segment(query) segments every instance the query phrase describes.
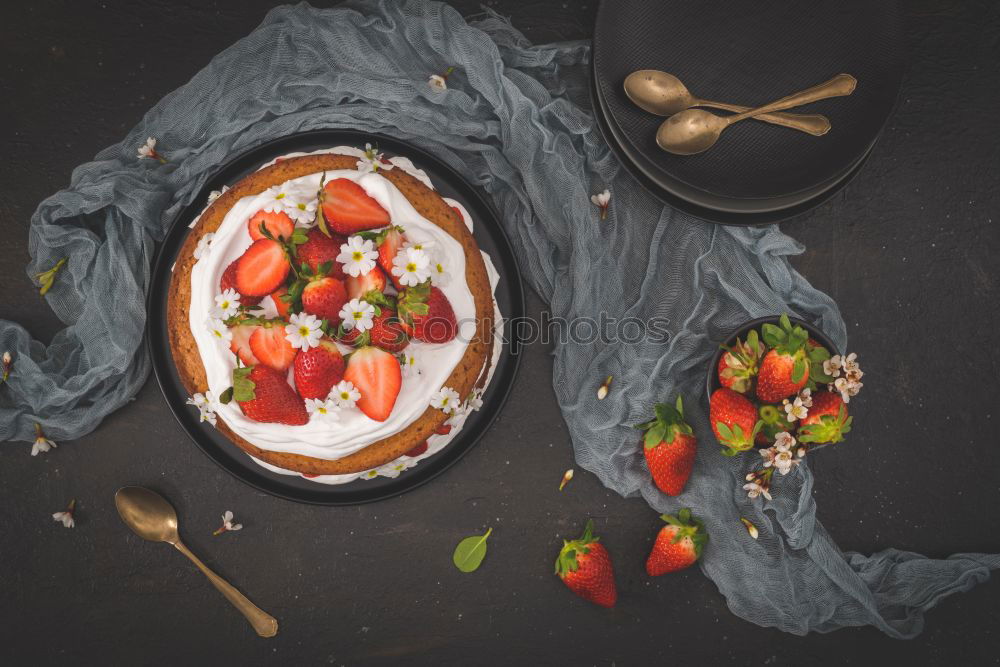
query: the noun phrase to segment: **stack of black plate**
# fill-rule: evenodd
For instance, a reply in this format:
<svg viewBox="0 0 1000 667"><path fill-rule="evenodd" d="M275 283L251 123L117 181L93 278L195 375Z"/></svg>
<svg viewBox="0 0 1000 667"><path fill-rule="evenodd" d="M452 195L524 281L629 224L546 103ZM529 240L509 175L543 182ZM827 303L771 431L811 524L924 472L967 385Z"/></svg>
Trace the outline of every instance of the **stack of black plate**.
<svg viewBox="0 0 1000 667"><path fill-rule="evenodd" d="M842 187L861 168L892 111L901 82L904 58L896 3L880 0L814 0L806 5L778 0L709 3L702 0L604 0L599 9L594 37L592 94L595 114L606 139L626 167L652 192L670 205L707 221L743 225L772 223L793 217L821 203ZM825 81L842 71L854 75L859 83L852 96L820 101L788 112L826 114L833 129L821 138L751 119L731 126L712 149L694 156L676 156L660 150L654 139L662 119L639 109L627 99L622 84L630 72L643 69L663 70L676 76L698 97L754 107Z"/></svg>

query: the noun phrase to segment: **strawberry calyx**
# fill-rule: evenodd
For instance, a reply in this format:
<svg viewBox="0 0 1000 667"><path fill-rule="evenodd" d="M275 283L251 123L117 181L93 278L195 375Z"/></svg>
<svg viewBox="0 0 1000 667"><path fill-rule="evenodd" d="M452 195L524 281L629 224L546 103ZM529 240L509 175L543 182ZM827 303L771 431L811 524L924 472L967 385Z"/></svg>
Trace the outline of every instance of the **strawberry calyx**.
<svg viewBox="0 0 1000 667"><path fill-rule="evenodd" d="M598 542L600 538L593 535L593 520L588 518L583 535L575 540L564 540L564 544L557 557L555 564L555 573L562 578L579 568L578 555L590 553L589 545Z"/></svg>
<svg viewBox="0 0 1000 667"><path fill-rule="evenodd" d="M740 452L745 451L751 448L758 433L764 425L763 420L757 420L753 428L749 434L745 433L743 429L739 424L735 424L731 427L721 421L716 421L716 427L718 431L719 440L725 447L722 451L723 455L734 456Z"/></svg>
<svg viewBox="0 0 1000 667"><path fill-rule="evenodd" d="M727 348L723 345L725 369L720 372L720 379L734 379L729 387L743 394L749 389L750 381L758 374L758 364L766 349L760 340L756 329L749 331L745 341L741 341L738 337L733 347Z"/></svg>
<svg viewBox="0 0 1000 667"><path fill-rule="evenodd" d="M431 280L427 280L415 286L407 287L399 296L397 303L397 313L401 320L411 327L413 323L413 315L423 316L428 315L430 310L428 302L431 292Z"/></svg>
<svg viewBox="0 0 1000 667"><path fill-rule="evenodd" d="M841 402L837 415L823 415L818 422L800 426L798 440L804 443L827 444L842 442L846 433L850 432L853 417L848 416L846 406Z"/></svg>
<svg viewBox="0 0 1000 667"><path fill-rule="evenodd" d="M662 520L677 529L670 543L677 543L685 538L690 538L694 546L696 559L700 557L703 546L708 540L708 535L704 528L703 522L692 516L690 508L682 508L676 515L664 514L660 516Z"/></svg>
<svg viewBox="0 0 1000 667"><path fill-rule="evenodd" d="M400 233L405 233L405 229L401 226L397 225L391 225L377 231L373 230L366 230L358 232L355 235L360 237L364 240L372 240L376 248L382 245L389 233L393 231L396 231Z"/></svg>
<svg viewBox="0 0 1000 667"><path fill-rule="evenodd" d="M634 427L644 431L644 448L651 449L662 443L670 444L674 442L675 438L678 434L693 435L693 429L684 421L682 396L678 395L674 405L663 403L654 405L655 418Z"/></svg>
<svg viewBox="0 0 1000 667"><path fill-rule="evenodd" d="M791 382L800 383L809 371L810 360L806 352L806 344L809 339L809 333L800 326L791 324L787 314L782 314L777 325L766 323L762 325L762 332L764 341L768 347L773 348L777 354L791 357L793 362Z"/></svg>

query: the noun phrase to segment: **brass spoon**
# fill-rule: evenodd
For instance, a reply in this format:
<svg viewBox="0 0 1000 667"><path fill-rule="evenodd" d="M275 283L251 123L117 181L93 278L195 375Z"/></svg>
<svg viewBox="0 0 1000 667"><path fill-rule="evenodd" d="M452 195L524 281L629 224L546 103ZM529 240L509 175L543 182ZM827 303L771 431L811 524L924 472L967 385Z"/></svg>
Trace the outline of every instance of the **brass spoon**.
<svg viewBox="0 0 1000 667"><path fill-rule="evenodd" d="M691 155L703 152L715 144L723 130L735 123L745 119L810 103L827 98L850 95L855 89L857 81L853 76L846 74L839 74L826 82L783 98L749 111L729 116L719 116L703 110L689 109L680 112L666 119L658 129L656 137L657 144L665 151L680 155Z"/></svg>
<svg viewBox="0 0 1000 667"><path fill-rule="evenodd" d="M241 593L200 561L180 540L176 512L167 500L158 494L143 487L132 486L120 488L115 495L115 503L123 522L140 537L146 540L171 544L187 557L207 576L210 581L246 618L260 637L272 637L277 634L278 626L277 620L257 607Z"/></svg>
<svg viewBox="0 0 1000 667"><path fill-rule="evenodd" d="M655 115L668 117L692 107L709 107L737 113L749 111L749 107L705 100L695 97L676 76L659 70L639 70L630 74L624 81L624 91L631 101L644 110ZM759 120L805 132L815 136L821 136L827 133L831 127L830 121L824 116L819 114L797 114L775 113L758 116Z"/></svg>

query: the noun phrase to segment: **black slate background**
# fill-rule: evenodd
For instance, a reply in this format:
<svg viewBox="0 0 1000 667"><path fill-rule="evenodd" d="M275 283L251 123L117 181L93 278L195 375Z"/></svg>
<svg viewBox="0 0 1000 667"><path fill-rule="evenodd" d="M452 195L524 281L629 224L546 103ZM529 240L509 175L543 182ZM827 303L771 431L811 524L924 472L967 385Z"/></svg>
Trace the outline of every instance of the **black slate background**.
<svg viewBox="0 0 1000 667"><path fill-rule="evenodd" d="M947 600L928 614L926 631L913 642L892 641L870 627L798 638L733 617L713 584L696 569L650 581L641 566L659 519L639 500L622 500L581 470L565 493L554 490L573 456L552 392L549 349L529 347L512 398L499 422L461 464L415 493L373 505L338 509L296 505L257 493L219 470L184 437L152 382L92 434L34 459L23 442L0 445L0 661L6 664L500 664L642 664L704 660L706 664L869 664L883 659L922 665L998 662L998 581ZM954 552L1000 551L1000 469L994 456L1000 414L997 346L1000 197L997 193L998 141L993 116L1000 103L1000 6L990 0L913 0L903 4L911 64L897 114L858 179L815 212L783 227L808 247L794 264L839 302L868 375L850 442L813 458L820 520L843 548L868 553L893 546L942 557ZM0 317L21 322L44 341L61 328L26 275L28 221L37 201L67 184L71 169L123 135L157 99L186 81L219 50L256 27L272 3L47 1L0 4ZM118 522L112 492L125 483L147 484L167 494L178 508L189 547L282 622L279 637L262 641L177 552L136 539ZM621 602L612 612L574 598L550 572L561 537L575 535L586 516L593 515L616 563ZM536 42L587 37L596 2L488 1ZM460 575L449 562L455 542L493 525L489 557L477 574ZM66 531L48 518L71 498L78 498L78 528ZM215 538L210 535L223 509L234 509L245 530ZM477 13L478 1L455 1L462 13ZM532 294L528 310L538 315L543 304Z"/></svg>

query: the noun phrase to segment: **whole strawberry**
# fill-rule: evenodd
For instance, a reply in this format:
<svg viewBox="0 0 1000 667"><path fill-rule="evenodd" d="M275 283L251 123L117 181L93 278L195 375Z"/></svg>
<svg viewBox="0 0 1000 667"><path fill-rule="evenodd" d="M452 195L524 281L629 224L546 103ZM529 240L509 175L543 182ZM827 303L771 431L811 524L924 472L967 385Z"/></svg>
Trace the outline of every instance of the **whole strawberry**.
<svg viewBox="0 0 1000 667"><path fill-rule="evenodd" d="M757 419L757 411L754 406L745 396L727 388L718 388L710 397L710 421L716 437L720 443L724 445L723 454L732 456L739 452L748 450L753 446L755 438L763 423Z"/></svg>
<svg viewBox="0 0 1000 667"><path fill-rule="evenodd" d="M646 562L646 571L651 576L657 576L689 567L697 561L708 538L701 521L691 516L690 508L684 508L678 512L677 517L667 514L661 515L661 519L668 523L659 532Z"/></svg>
<svg viewBox="0 0 1000 667"><path fill-rule="evenodd" d="M666 494L675 496L681 493L692 471L697 450L697 442L692 429L684 420L682 399L679 395L674 406L667 404L657 404L654 409L655 419L635 427L644 430L643 451L655 485Z"/></svg>
<svg viewBox="0 0 1000 667"><path fill-rule="evenodd" d="M588 520L583 534L578 540L565 541L555 564L555 572L573 592L587 600L605 607L613 607L617 598L617 594L611 560L607 551L598 541L598 537L593 536L593 520Z"/></svg>
<svg viewBox="0 0 1000 667"><path fill-rule="evenodd" d="M342 380L345 368L345 361L339 349L331 339L323 337L317 346L301 350L294 359L294 374L295 384L300 396L305 399L325 399L333 386Z"/></svg>
<svg viewBox="0 0 1000 667"><path fill-rule="evenodd" d="M259 422L292 425L301 425L308 422L309 417L303 400L287 382L285 374L263 365L258 365L251 368L238 368L233 371L234 389L234 396L246 417Z"/></svg>
<svg viewBox="0 0 1000 667"><path fill-rule="evenodd" d="M843 441L843 435L850 431L853 418L848 416L847 407L840 395L832 392L824 391L812 395L812 404L808 411L807 417L801 420L799 428L799 441L805 443L823 444Z"/></svg>
<svg viewBox="0 0 1000 667"><path fill-rule="evenodd" d="M404 330L414 339L430 343L443 343L454 339L457 334L457 320L451 304L445 295L439 288L431 286L429 280L423 283L404 289L398 300L397 311Z"/></svg>
<svg viewBox="0 0 1000 667"><path fill-rule="evenodd" d="M726 352L720 357L718 368L719 379L722 386L732 389L740 393L747 393L751 386L752 381L758 373L758 363L766 348L760 341L756 330L751 330L747 336L745 343L738 338L732 348L726 348Z"/></svg>
<svg viewBox="0 0 1000 667"><path fill-rule="evenodd" d="M773 403L795 394L806 385L809 379L810 363L806 348L809 333L801 327L792 325L787 315L783 313L777 326L769 323L762 326L764 342L772 349L765 355L759 369L756 392L759 399L764 402Z"/></svg>

